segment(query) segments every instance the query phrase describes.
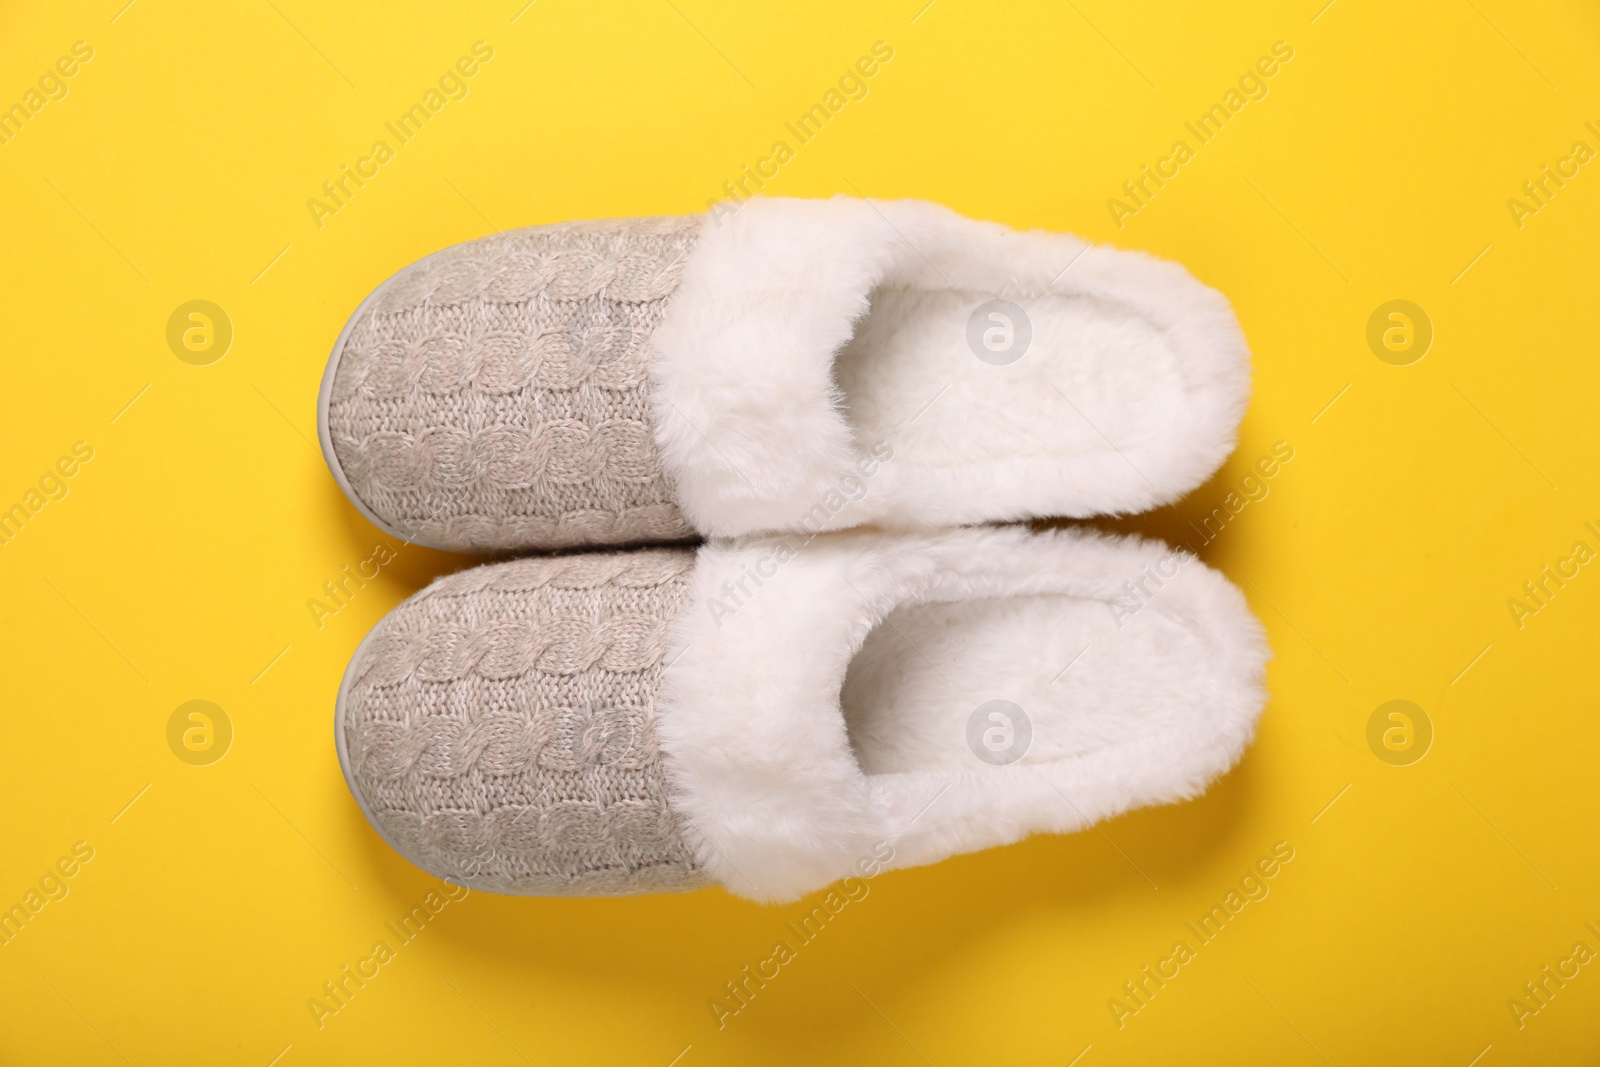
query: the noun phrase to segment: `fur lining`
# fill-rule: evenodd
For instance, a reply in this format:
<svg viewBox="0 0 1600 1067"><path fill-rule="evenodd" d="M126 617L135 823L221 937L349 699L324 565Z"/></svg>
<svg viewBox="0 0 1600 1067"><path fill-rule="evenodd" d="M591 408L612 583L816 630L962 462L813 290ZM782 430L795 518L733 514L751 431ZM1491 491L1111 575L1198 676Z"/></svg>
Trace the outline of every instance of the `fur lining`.
<svg viewBox="0 0 1600 1067"><path fill-rule="evenodd" d="M681 506L695 527L714 537L781 529L838 529L866 522L916 526L1139 511L1172 501L1205 480L1230 452L1249 393L1249 353L1227 301L1173 263L1045 232L1016 232L919 201L757 199L718 221L707 220L651 345L655 433ZM1010 365L988 365L971 346L969 319L991 298L1012 301L1031 319L1032 346Z"/></svg>
<svg viewBox="0 0 1600 1067"><path fill-rule="evenodd" d="M1155 542L1075 531L974 528L923 534L846 533L707 544L699 552L688 604L674 623L659 705L659 728L677 809L684 815L691 843L712 875L732 892L759 900L790 900L853 873L934 862L956 853L1002 845L1037 832L1071 832L1130 808L1191 798L1240 758L1264 702L1265 640L1238 590L1197 560ZM1033 744L1019 761L994 767L969 750L968 716L990 697L1016 700L1033 719Z"/></svg>

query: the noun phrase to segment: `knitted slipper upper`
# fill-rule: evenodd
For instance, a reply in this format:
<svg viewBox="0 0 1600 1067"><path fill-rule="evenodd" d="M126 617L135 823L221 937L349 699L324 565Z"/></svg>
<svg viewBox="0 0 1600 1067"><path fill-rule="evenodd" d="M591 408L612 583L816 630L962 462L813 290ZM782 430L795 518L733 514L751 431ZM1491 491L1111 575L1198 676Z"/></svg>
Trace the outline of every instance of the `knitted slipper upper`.
<svg viewBox="0 0 1600 1067"><path fill-rule="evenodd" d="M651 427L647 350L701 223L694 217L576 223L513 231L447 249L399 271L366 301L349 323L330 364L324 450L367 517L405 539L458 550L492 550L681 539L692 532L676 506L661 468Z"/></svg>
<svg viewBox="0 0 1600 1067"><path fill-rule="evenodd" d="M682 609L695 556L687 549L658 549L634 553L526 559L463 572L441 579L383 618L351 662L340 699L339 744L351 789L377 829L400 853L438 876L491 891L545 895L636 893L696 888L710 881L684 841L679 817L668 803L667 780L657 739L655 706L671 621Z"/></svg>

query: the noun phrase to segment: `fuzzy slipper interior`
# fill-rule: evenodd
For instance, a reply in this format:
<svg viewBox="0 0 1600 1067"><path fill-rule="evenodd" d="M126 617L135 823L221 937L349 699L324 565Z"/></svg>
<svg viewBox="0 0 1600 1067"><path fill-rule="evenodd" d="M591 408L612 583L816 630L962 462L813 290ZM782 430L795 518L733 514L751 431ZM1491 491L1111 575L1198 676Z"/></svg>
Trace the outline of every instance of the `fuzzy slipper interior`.
<svg viewBox="0 0 1600 1067"><path fill-rule="evenodd" d="M696 527L716 536L801 526L812 532L864 523L927 525L1139 511L1171 501L1204 481L1231 451L1250 388L1249 353L1228 301L1177 265L1139 253L1089 245L1075 237L978 222L927 202L838 200L752 200L731 214L706 220L653 343L655 434L683 508Z"/></svg>
<svg viewBox="0 0 1600 1067"><path fill-rule="evenodd" d="M1016 528L956 530L905 537L848 534L820 537L790 554L776 538L700 550L689 605L674 626L660 705L662 741L675 794L707 869L730 890L760 899L788 899L868 868L910 866L1011 842L1033 833L1073 831L1128 809L1192 797L1240 758L1264 701L1265 640L1237 589L1193 557L1154 542L1069 531L1030 532Z"/></svg>

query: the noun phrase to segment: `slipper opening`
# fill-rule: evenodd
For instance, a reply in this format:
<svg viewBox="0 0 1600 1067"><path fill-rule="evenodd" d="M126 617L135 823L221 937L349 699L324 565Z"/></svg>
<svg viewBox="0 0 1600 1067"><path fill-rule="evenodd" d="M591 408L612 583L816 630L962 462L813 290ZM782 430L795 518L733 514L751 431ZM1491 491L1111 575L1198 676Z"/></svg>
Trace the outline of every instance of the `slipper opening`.
<svg viewBox="0 0 1600 1067"><path fill-rule="evenodd" d="M1089 295L1054 292L1005 294L975 289L925 289L884 285L872 292L868 311L835 361L835 380L857 443L890 442L910 484L934 482L937 470L1019 460L1069 461L1107 451L1141 452L1169 436L1173 421L1183 416L1188 398L1179 354L1160 327L1125 304Z"/></svg>

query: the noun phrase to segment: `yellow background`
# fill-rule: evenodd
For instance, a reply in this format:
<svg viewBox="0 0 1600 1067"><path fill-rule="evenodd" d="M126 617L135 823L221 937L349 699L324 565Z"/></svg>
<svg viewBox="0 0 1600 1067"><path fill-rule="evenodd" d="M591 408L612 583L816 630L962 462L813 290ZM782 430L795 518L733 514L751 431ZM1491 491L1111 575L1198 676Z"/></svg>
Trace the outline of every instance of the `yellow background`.
<svg viewBox="0 0 1600 1067"><path fill-rule="evenodd" d="M1600 1057L1600 964L1589 964L1520 1029L1506 1002L1600 924L1596 773L1600 565L1590 564L1519 630L1506 602L1597 524L1595 307L1600 163L1590 163L1520 229L1505 202L1600 123L1594 7L1469 0L1402 6L1359 0L1263 5L976 4L968 0L725 6L702 0L405 3L348 11L300 0L9 5L0 16L0 104L15 102L78 39L95 55L0 153L4 222L0 507L15 503L80 439L95 455L0 553L5 719L0 903L9 908L78 840L95 855L0 953L0 1060L17 1064L617 1063L1268 1064L1578 1064ZM1181 539L1279 439L1296 455L1204 552L1244 589L1272 635L1271 701L1247 758L1200 800L879 879L721 1030L708 1005L806 906L759 908L718 891L617 901L472 897L450 906L320 1030L306 1003L436 884L377 840L343 786L330 733L335 686L357 640L396 602L464 559L410 548L318 630L305 602L381 540L341 497L315 448L315 390L331 343L358 300L396 269L439 247L515 226L580 217L697 212L880 39L895 56L768 188L778 195L920 197L1014 225L1065 230L1180 260L1234 301L1258 362L1239 452L1217 478L1170 512L1125 524ZM478 39L496 50L469 88L319 230L305 204ZM1121 230L1105 203L1281 39L1295 58ZM1214 943L1119 1030L1107 1005L1281 839L1296 855ZM1437 335L1420 363L1392 367L1367 348L1367 317L1392 298L1424 307ZM167 747L167 718L192 698L225 708L236 736L221 762L191 767ZM1419 704L1436 731L1425 759L1391 767L1367 747L1367 718L1391 698ZM181 363L164 340L168 315L193 298L224 307L236 337L211 366Z"/></svg>

